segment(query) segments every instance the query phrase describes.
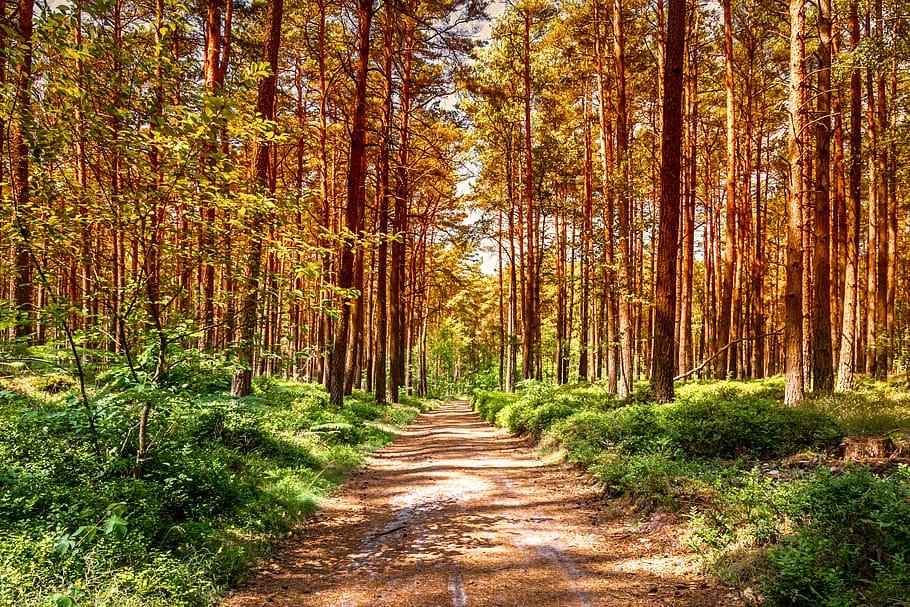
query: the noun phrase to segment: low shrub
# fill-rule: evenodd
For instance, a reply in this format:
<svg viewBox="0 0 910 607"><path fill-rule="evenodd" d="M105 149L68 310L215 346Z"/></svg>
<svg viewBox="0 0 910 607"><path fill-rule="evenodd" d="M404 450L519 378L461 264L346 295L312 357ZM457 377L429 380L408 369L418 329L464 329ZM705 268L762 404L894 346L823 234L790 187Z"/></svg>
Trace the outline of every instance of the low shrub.
<svg viewBox="0 0 910 607"><path fill-rule="evenodd" d="M589 471L600 480L609 495L630 497L640 504L651 506L660 506L676 510L688 503L705 500L711 493L711 485L708 480L715 471L716 466L693 460L682 460L660 449L629 455L610 450L601 452L589 467Z"/></svg>
<svg viewBox="0 0 910 607"><path fill-rule="evenodd" d="M571 457L583 463L604 448L615 448L628 454L659 450L700 458L733 458L745 456L760 458L782 456L805 448L829 448L837 445L842 435L839 424L832 416L816 409L795 409L755 399L732 400L681 402L669 405L642 404L625 406L612 410L582 410L563 421L553 424L550 430L551 438L565 445Z"/></svg>
<svg viewBox="0 0 910 607"><path fill-rule="evenodd" d="M539 382L527 382L521 392L511 394L492 392L477 391L472 398L472 403L476 411L485 419L505 428L516 434L530 434L539 439L550 426L582 409L608 410L615 407L620 403L602 387L594 385L571 385L556 387Z"/></svg>
<svg viewBox="0 0 910 607"><path fill-rule="evenodd" d="M739 456L762 458L783 456L806 448L833 448L838 444L843 434L840 424L831 414L811 407L788 407L778 403L753 397L740 397L728 395L724 398L683 400L661 409L661 417L664 422L668 441L689 456L733 458Z"/></svg>
<svg viewBox="0 0 910 607"><path fill-rule="evenodd" d="M510 404L517 402L519 395L499 392L476 391L472 397L471 402L472 406L483 419L491 422L495 421L497 415L501 409Z"/></svg>
<svg viewBox="0 0 910 607"><path fill-rule="evenodd" d="M785 606L816 605L835 607L859 605L885 606L907 604L910 585L910 470L905 466L891 477L876 477L865 466L834 475L822 467L797 493L786 511L795 531L770 551L773 572L765 587L766 595L776 604Z"/></svg>

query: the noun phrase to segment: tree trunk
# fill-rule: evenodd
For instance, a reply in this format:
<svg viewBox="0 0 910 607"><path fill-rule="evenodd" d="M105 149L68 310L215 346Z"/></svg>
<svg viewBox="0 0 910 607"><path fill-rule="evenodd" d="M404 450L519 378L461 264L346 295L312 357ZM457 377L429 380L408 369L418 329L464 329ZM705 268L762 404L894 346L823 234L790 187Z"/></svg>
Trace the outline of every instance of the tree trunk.
<svg viewBox="0 0 910 607"><path fill-rule="evenodd" d="M537 304L537 289L536 234L536 213L534 195L534 182L531 113L532 109L531 86L531 16L529 10L525 10L523 14L524 28L522 66L524 125L524 151L525 155L524 174L524 200L527 229L525 233L526 243L526 274L523 315L522 374L524 379L539 378L537 373L538 345L535 339L539 323Z"/></svg>
<svg viewBox="0 0 910 607"><path fill-rule="evenodd" d="M364 278L364 250L362 246L358 246L355 254L353 288L357 293L350 302L351 316L346 354L345 371L345 386L344 391L345 395L349 395L355 387L359 388L361 373L364 338L364 311L365 301ZM360 224L358 233L363 231L364 217L362 208L359 220Z"/></svg>
<svg viewBox="0 0 910 607"><path fill-rule="evenodd" d="M202 222L200 236L202 304L202 313L201 317L202 333L201 348L206 351L211 351L214 346L215 323L214 318L214 298L215 268L213 259L215 255L213 234L215 218L215 207L208 195L204 195L200 210ZM222 19L222 0L207 0L206 7L204 62L204 79L205 97L212 97L218 95L223 84L221 67L222 41L221 23ZM201 160L211 188L215 190L217 177L214 153L218 148L218 136L220 130L216 124L212 124L209 129Z"/></svg>
<svg viewBox="0 0 910 607"><path fill-rule="evenodd" d="M355 251L362 227L365 202L366 110L371 26L373 11L373 0L358 0L358 59L355 80L355 95L350 140L349 164L347 178L347 196L345 212L345 224L346 232L342 245L338 271L338 287L342 290L341 315L334 338L331 362L330 403L337 407L342 406L346 388L346 378L347 358L345 354L348 343L354 297L350 293L355 287Z"/></svg>
<svg viewBox="0 0 910 607"><path fill-rule="evenodd" d="M661 190L659 224L659 236L655 302L654 347L652 358L652 387L656 400L661 403L672 401L674 396L673 383L675 364L674 324L676 300L677 256L679 247L680 183L680 166L682 135L682 99L686 25L686 0L670 0L668 11L668 27L663 78L664 86L661 157Z"/></svg>
<svg viewBox="0 0 910 607"><path fill-rule="evenodd" d="M376 401L380 403L387 401L386 351L388 336L388 295L387 291L388 261L389 201L392 195L390 184L390 152L392 144L392 125L394 97L392 47L392 31L393 17L390 5L384 5L384 50L383 61L385 83L383 138L380 144L379 171L379 203L378 207L379 235L377 271L376 312L376 325L375 346L373 350L373 387Z"/></svg>
<svg viewBox="0 0 910 607"><path fill-rule="evenodd" d="M316 55L318 70L319 115L317 133L320 215L322 271L320 279L320 301L326 303L332 301L332 292L324 287L325 280L331 275L333 240L331 236L332 228L332 213L329 189L328 126L328 104L329 100L328 79L326 64L327 12L327 0L317 0L318 13L318 23ZM329 344L331 340L331 317L325 309L319 309L318 314L316 335L317 341L316 345L317 359L315 373L318 381L322 381L328 389L330 381L330 361Z"/></svg>
<svg viewBox="0 0 910 607"><path fill-rule="evenodd" d="M834 383L831 333L830 242L830 177L831 101L831 9L830 0L819 0L819 12L818 89L816 126L815 201L814 234L815 238L814 265L814 313L813 368L814 390L822 394L831 393Z"/></svg>
<svg viewBox="0 0 910 607"><path fill-rule="evenodd" d="M839 362L840 334L843 317L844 286L846 273L847 223L847 203L844 149L843 104L843 88L838 84L832 88L833 142L832 157L833 201L831 217L831 238L830 273L832 314L830 323L832 336L833 360L834 366ZM833 27L831 53L833 58L840 56L840 27Z"/></svg>
<svg viewBox="0 0 910 607"><path fill-rule="evenodd" d="M877 379L886 379L889 373L890 345L890 337L887 324L888 312L889 225L887 158L887 138L886 69L881 65L876 71L876 101L875 116L876 130L879 134L878 147L875 152L876 176L875 185L876 219L875 223L877 256L876 261L875 323L875 357L873 373ZM880 44L884 44L884 20L881 0L875 0L875 34Z"/></svg>
<svg viewBox="0 0 910 607"><path fill-rule="evenodd" d="M578 373L580 382L588 381L588 366L589 361L588 338L590 330L589 324L589 307L590 267L592 261L589 255L593 216L593 179L591 130L587 109L588 91L585 89L583 101L584 163L584 176L583 223L581 253L581 285L579 339L579 360Z"/></svg>
<svg viewBox="0 0 910 607"><path fill-rule="evenodd" d="M764 335L766 318L764 305L763 282L765 274L765 249L764 245L765 233L764 212L762 202L762 177L763 169L762 158L764 130L764 118L759 123L755 160L755 189L754 193L755 215L755 228L753 249L752 281L751 285L753 306L752 313L752 332L754 341L753 348L753 360L752 365L753 377L760 378L765 377L767 370L765 362L766 343Z"/></svg>
<svg viewBox="0 0 910 607"><path fill-rule="evenodd" d="M16 234L14 242L14 303L18 318L16 323L15 336L17 340L33 341L34 306L33 301L33 267L31 233L32 214L29 181L30 147L28 137L31 121L31 107L33 27L34 0L18 0L18 16L15 28L16 39L15 44L19 47L15 66L15 103L11 121L12 132L11 141L11 175L13 199L13 230Z"/></svg>
<svg viewBox="0 0 910 607"><path fill-rule="evenodd" d="M735 365L731 356L732 347L725 349L731 342L730 334L733 314L734 280L736 249L736 155L737 151L733 59L733 46L731 0L723 0L725 76L726 112L726 217L725 244L721 301L718 329L718 347L722 349L715 368L715 378L724 379Z"/></svg>
<svg viewBox="0 0 910 607"><path fill-rule="evenodd" d="M790 74L788 110L789 118L788 156L789 168L789 187L786 211L787 230L786 283L785 305L786 309L785 330L786 377L785 394L785 403L794 404L804 399L803 357L802 348L803 337L802 314L802 285L803 279L801 206L804 185L803 172L804 162L802 150L802 138L805 132L802 108L805 100L804 82L805 72L804 60L805 52L804 25L805 15L805 0L790 0Z"/></svg>
<svg viewBox="0 0 910 607"><path fill-rule="evenodd" d="M870 375L874 375L876 333L875 329L876 279L876 263L877 209L878 177L876 156L880 147L878 143L880 135L877 124L875 106L875 94L873 82L872 69L867 67L866 74L867 119L869 134L869 151L867 217L865 277L866 281L864 297L865 308L864 365L865 372ZM871 31L870 11L867 6L865 17L865 28L868 36Z"/></svg>
<svg viewBox="0 0 910 607"><path fill-rule="evenodd" d="M845 249L846 257L846 266L839 366L837 380L837 391L851 391L854 386L855 363L857 359L857 332L858 326L857 309L859 290L859 267L862 163L862 99L861 76L859 66L854 64L850 76L850 123L849 146L850 152L849 175L849 201L846 218L848 237ZM857 1L853 0L849 10L849 24L851 51L855 52L860 42L860 32Z"/></svg>
<svg viewBox="0 0 910 607"><path fill-rule="evenodd" d="M517 373L518 355L517 351L516 334L518 326L518 278L516 264L517 258L515 240L516 236L515 229L515 207L511 204L512 198L512 185L511 176L507 177L510 203L508 215L509 251L510 260L509 269L509 310L507 356L506 391L510 393L514 392ZM511 165L507 161L507 166Z"/></svg>
<svg viewBox="0 0 910 607"><path fill-rule="evenodd" d="M618 387L617 311L614 265L615 261L614 234L615 199L612 184L615 169L612 142L613 137L609 98L611 87L604 63L607 35L600 21L605 21L600 0L594 0L595 50L598 93L598 113L601 154L601 182L602 194L606 204L604 210L604 246L602 270L604 278L600 306L602 319L598 326L605 324L607 329L594 334L602 336L595 350L598 362L602 361L603 351L606 348L607 380L607 389L612 394L616 394ZM590 236L586 235L590 257L593 262L593 247L590 241ZM593 233L593 208L588 226ZM594 377L600 379L600 370L598 365Z"/></svg>
<svg viewBox="0 0 910 607"><path fill-rule="evenodd" d="M626 90L625 59L625 27L622 0L613 0L613 10L612 19L614 38L614 60L616 72L616 90L617 94L616 117L616 153L620 164L619 179L616 189L618 193L618 213L620 240L619 258L616 262L619 272L619 283L620 293L618 309L618 327L620 342L620 372L618 394L622 399L631 395L633 386L633 337L634 329L632 315L633 284L634 262L632 258L632 221L630 205L629 186L628 120Z"/></svg>
<svg viewBox="0 0 910 607"><path fill-rule="evenodd" d="M398 166L396 172L396 188L393 229L396 237L391 246L390 304L389 357L390 366L389 377L389 401L397 403L399 390L406 383L406 334L407 330L405 305L406 245L408 230L408 209L410 200L409 181L410 149L411 71L413 48L413 31L409 30L405 36L403 53L404 53L401 78L401 90L399 95L400 111L400 136Z"/></svg>
<svg viewBox="0 0 910 607"><path fill-rule="evenodd" d="M242 297L240 336L238 351L238 361L240 368L233 374L231 392L233 397L242 397L251 394L253 361L256 345L254 341L257 335L259 290L262 259L264 218L258 211L254 216L251 228L250 248L247 265L246 290ZM268 121L273 121L277 86L278 58L283 12L283 0L269 0L263 47L263 59L269 65L270 73L259 80L257 88L256 114ZM251 171L251 180L260 191L265 191L270 195L274 195L274 180L269 180L270 160L270 143L265 141L256 145Z"/></svg>
<svg viewBox="0 0 910 607"><path fill-rule="evenodd" d="M685 53L688 60L684 65L684 103L686 127L685 142L686 148L685 152L684 191L682 202L681 233L682 254L680 259L679 316L679 325L677 329L679 337L679 346L677 368L679 373L684 373L695 365L692 322L693 316L694 253L695 243L695 222L697 159L697 129L698 113L697 82L698 34L699 16L697 2L693 2L690 8L695 17L690 28L694 35L686 38L695 38L693 45L687 43ZM685 375L683 381L689 378Z"/></svg>

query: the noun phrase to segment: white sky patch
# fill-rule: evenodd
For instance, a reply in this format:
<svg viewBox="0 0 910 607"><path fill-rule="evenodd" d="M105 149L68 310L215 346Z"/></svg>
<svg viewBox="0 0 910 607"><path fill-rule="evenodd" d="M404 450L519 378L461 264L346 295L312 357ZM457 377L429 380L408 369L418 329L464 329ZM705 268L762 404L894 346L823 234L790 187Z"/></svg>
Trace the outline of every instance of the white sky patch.
<svg viewBox="0 0 910 607"><path fill-rule="evenodd" d="M507 8L506 0L493 0L487 8L486 12L490 19L478 23L479 27L472 37L477 42L484 44L489 42L495 20L499 18ZM480 271L487 275L495 275L498 271L499 262L496 243L494 239L484 238L481 242L477 255L480 265ZM475 186L480 167L474 159L468 159L461 178L457 184L456 189L457 196L462 197L470 196ZM475 225L483 220L483 213L478 209L470 209L464 221L465 225ZM460 93L455 93L447 97L442 104L445 109L455 109L460 98Z"/></svg>

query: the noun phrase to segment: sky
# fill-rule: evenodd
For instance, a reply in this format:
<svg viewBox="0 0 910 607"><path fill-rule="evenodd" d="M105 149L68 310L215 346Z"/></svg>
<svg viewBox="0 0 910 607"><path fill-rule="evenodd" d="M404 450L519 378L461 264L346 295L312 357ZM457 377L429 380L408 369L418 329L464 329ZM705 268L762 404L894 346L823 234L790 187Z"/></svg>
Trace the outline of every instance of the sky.
<svg viewBox="0 0 910 607"><path fill-rule="evenodd" d="M488 7L486 11L491 18L491 20L483 23L481 29L474 38L478 40L486 40L489 38L492 26L492 21L500 15L502 14L506 6L505 0L493 0Z"/></svg>
<svg viewBox="0 0 910 607"><path fill-rule="evenodd" d="M473 37L476 41L489 41L494 21L506 10L506 0L492 0L485 11L491 20L480 22L478 30ZM485 274L492 275L498 271L498 258L492 248L495 243L491 240L484 240L478 253L481 271ZM461 196L468 195L473 187L474 179L471 175L465 175L459 182L457 186L457 193ZM477 211L471 211L466 219L466 223L471 224L478 222L481 218L481 213ZM452 104L457 103L457 95L453 95ZM469 164L466 168L470 171L473 167Z"/></svg>

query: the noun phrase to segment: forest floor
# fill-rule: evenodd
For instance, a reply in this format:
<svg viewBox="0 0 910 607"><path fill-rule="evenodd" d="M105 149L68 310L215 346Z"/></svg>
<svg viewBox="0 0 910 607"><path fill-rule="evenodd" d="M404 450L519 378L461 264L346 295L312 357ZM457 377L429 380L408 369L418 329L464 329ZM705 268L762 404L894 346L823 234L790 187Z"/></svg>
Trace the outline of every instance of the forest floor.
<svg viewBox="0 0 910 607"><path fill-rule="evenodd" d="M604 498L592 478L567 465L550 465L539 458L529 441L511 436L481 421L466 403L456 401L421 416L389 446L375 453L370 466L353 478L268 561L223 603L223 607L275 605L282 607L441 606L562 607L615 606L708 606L741 604L733 592L704 579L684 539L684 522L661 512L642 519Z"/></svg>

